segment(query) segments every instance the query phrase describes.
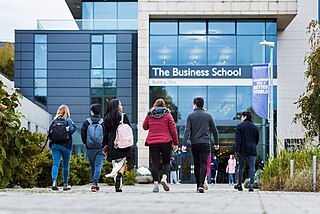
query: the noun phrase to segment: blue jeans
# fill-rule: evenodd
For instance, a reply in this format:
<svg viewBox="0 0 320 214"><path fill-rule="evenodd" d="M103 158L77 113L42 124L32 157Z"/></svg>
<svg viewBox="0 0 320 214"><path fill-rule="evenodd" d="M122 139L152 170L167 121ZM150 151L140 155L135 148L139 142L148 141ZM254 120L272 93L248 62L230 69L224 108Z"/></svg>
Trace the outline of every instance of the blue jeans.
<svg viewBox="0 0 320 214"><path fill-rule="evenodd" d="M249 162L249 167L250 181L250 185L252 185L253 187L254 182L255 170L255 166L256 156L250 155L248 156L240 156L239 159L239 172L238 185L241 185L243 181L243 171L245 163L246 158L248 158Z"/></svg>
<svg viewBox="0 0 320 214"><path fill-rule="evenodd" d="M102 166L105 158L105 156L101 149L87 149L87 153L89 161L89 163L91 171L92 181L93 185L97 186L100 178Z"/></svg>
<svg viewBox="0 0 320 214"><path fill-rule="evenodd" d="M228 176L229 184L233 184L234 182L234 173L228 173Z"/></svg>
<svg viewBox="0 0 320 214"><path fill-rule="evenodd" d="M65 146L58 144L52 144L52 155L53 159L52 174L52 180L57 180L59 167L60 165L60 159L62 155L63 169L63 182L67 184L68 182L69 170L69 166L71 154L71 150L68 150Z"/></svg>

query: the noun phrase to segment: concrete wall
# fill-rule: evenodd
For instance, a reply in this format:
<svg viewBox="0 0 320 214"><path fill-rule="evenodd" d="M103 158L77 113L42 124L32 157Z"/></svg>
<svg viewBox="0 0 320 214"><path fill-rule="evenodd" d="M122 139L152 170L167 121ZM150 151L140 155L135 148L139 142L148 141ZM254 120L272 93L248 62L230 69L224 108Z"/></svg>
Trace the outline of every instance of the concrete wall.
<svg viewBox="0 0 320 214"><path fill-rule="evenodd" d="M298 0L210 0L206 0L202 1L194 0L139 0L138 23L138 107L138 120L139 128L138 132L139 154L138 166L149 165L149 153L148 148L144 146L144 141L146 137L147 133L141 129L141 125L145 117L149 104L149 76L148 72L149 68L149 20L153 18L187 18L191 19L198 18L255 18L277 18L278 29L285 29L297 13L298 5Z"/></svg>
<svg viewBox="0 0 320 214"><path fill-rule="evenodd" d="M25 117L21 117L20 120L22 124L22 127L26 127L29 131L34 132L47 133L48 129L48 126L51 121L52 118L50 114L32 102L28 99L24 97L20 100L21 106L17 107L17 111L21 112ZM2 75L0 73L0 78L2 81L7 87L6 89L9 94L12 94L14 91L14 82L8 79Z"/></svg>
<svg viewBox="0 0 320 214"><path fill-rule="evenodd" d="M298 3L298 14L285 30L278 32L277 43L278 41L278 83L278 111L277 136L280 143L283 144L285 139L292 138L302 138L304 133L301 125L292 123L294 115L299 112L299 110L294 103L305 90L306 82L304 78L304 72L308 66L304 62L304 58L310 49L310 45L308 43L309 34L306 34L306 29L311 20L318 18L318 0L300 0Z"/></svg>

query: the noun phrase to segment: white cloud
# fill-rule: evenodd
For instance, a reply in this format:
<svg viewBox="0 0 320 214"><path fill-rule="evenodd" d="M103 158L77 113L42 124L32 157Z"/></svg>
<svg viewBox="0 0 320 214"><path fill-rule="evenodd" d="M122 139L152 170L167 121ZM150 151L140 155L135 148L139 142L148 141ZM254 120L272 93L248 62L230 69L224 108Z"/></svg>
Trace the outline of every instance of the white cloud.
<svg viewBox="0 0 320 214"><path fill-rule="evenodd" d="M37 20L46 19L55 19L74 20L69 9L66 4L65 0L0 0L0 41L5 41L14 42L14 30L35 30L37 27Z"/></svg>

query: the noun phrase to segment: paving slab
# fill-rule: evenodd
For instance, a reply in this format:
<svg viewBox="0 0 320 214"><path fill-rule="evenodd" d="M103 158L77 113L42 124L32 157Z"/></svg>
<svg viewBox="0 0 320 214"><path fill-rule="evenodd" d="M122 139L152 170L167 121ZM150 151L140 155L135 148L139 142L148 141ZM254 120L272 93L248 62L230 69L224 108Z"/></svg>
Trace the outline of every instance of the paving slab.
<svg viewBox="0 0 320 214"><path fill-rule="evenodd" d="M114 187L101 184L101 191L96 193L90 192L90 185L80 186L74 186L71 191L64 192L62 188L58 191L53 191L48 188L39 188L25 189L17 188L0 190L0 214L22 213L26 214L43 213L75 213L79 214L86 213L127 213L131 214L138 213L228 213L244 213L248 214L267 213L320 213L320 193L282 192L269 192L256 190L252 193L245 189L241 192L236 190L231 186L224 184L209 185L209 190L202 194L196 193L194 184L190 184L170 185L171 191L165 192L161 187L159 193L152 193L153 186L151 184L145 185L123 186L123 193L116 193Z"/></svg>

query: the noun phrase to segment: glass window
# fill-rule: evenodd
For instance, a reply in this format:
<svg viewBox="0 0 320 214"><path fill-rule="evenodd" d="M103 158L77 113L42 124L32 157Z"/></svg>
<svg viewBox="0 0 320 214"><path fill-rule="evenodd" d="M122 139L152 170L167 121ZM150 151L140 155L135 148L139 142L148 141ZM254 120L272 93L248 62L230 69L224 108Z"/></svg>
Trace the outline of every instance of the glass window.
<svg viewBox="0 0 320 214"><path fill-rule="evenodd" d="M93 12L93 2L82 2L82 19L94 19Z"/></svg>
<svg viewBox="0 0 320 214"><path fill-rule="evenodd" d="M91 88L91 95L103 95L103 89L101 88Z"/></svg>
<svg viewBox="0 0 320 214"><path fill-rule="evenodd" d="M102 57L103 59L102 54L103 54L102 51L102 45L95 44L91 46L91 68L102 68L102 64L103 62Z"/></svg>
<svg viewBox="0 0 320 214"><path fill-rule="evenodd" d="M177 36L151 36L150 39L150 65L177 65Z"/></svg>
<svg viewBox="0 0 320 214"><path fill-rule="evenodd" d="M177 35L178 33L178 25L176 21L172 21L170 22L150 22L150 35Z"/></svg>
<svg viewBox="0 0 320 214"><path fill-rule="evenodd" d="M247 20L249 21L238 21L237 24L237 34L240 35L264 35L265 33L265 21L251 21Z"/></svg>
<svg viewBox="0 0 320 214"><path fill-rule="evenodd" d="M35 96L47 96L47 89L45 88L35 88Z"/></svg>
<svg viewBox="0 0 320 214"><path fill-rule="evenodd" d="M109 100L113 99L113 97L117 96L117 92L116 88L105 88L104 91L104 95L108 96L112 96L107 100Z"/></svg>
<svg viewBox="0 0 320 214"><path fill-rule="evenodd" d="M238 36L237 39L237 64L240 65L248 65L256 63L263 63L265 58L265 47L258 43L264 40L264 36Z"/></svg>
<svg viewBox="0 0 320 214"><path fill-rule="evenodd" d="M208 36L208 65L235 65L236 63L236 37L234 36Z"/></svg>
<svg viewBox="0 0 320 214"><path fill-rule="evenodd" d="M47 43L47 35L45 34L35 34L35 43Z"/></svg>
<svg viewBox="0 0 320 214"><path fill-rule="evenodd" d="M116 76L116 72L117 74L116 70L104 70L104 77L107 78L115 78Z"/></svg>
<svg viewBox="0 0 320 214"><path fill-rule="evenodd" d="M103 70L93 69L91 71L91 78L103 78Z"/></svg>
<svg viewBox="0 0 320 214"><path fill-rule="evenodd" d="M35 79L35 87L47 87L47 79Z"/></svg>
<svg viewBox="0 0 320 214"><path fill-rule="evenodd" d="M190 22L180 21L179 24L179 34L206 34L206 23L205 21L197 22Z"/></svg>
<svg viewBox="0 0 320 214"><path fill-rule="evenodd" d="M115 2L94 2L94 19L117 19L117 3Z"/></svg>
<svg viewBox="0 0 320 214"><path fill-rule="evenodd" d="M116 87L116 79L108 78L109 79L104 79L103 86L104 87Z"/></svg>
<svg viewBox="0 0 320 214"><path fill-rule="evenodd" d="M251 110L252 108L252 86L241 86L237 87L237 111L238 119L240 119L240 116L242 112Z"/></svg>
<svg viewBox="0 0 320 214"><path fill-rule="evenodd" d="M47 44L35 44L35 68L47 68Z"/></svg>
<svg viewBox="0 0 320 214"><path fill-rule="evenodd" d="M47 70L42 70L36 69L35 72L35 77L38 78L36 77L45 78L47 77Z"/></svg>
<svg viewBox="0 0 320 214"><path fill-rule="evenodd" d="M117 66L117 57L116 44L105 44L104 47L104 68L116 68Z"/></svg>
<svg viewBox="0 0 320 214"><path fill-rule="evenodd" d="M104 43L116 43L116 35L104 35Z"/></svg>
<svg viewBox="0 0 320 214"><path fill-rule="evenodd" d="M91 79L91 87L103 87L103 79Z"/></svg>
<svg viewBox="0 0 320 214"><path fill-rule="evenodd" d="M276 36L266 36L266 41L276 42L275 43L273 50L273 65L277 65L277 42L276 44L277 39ZM272 50L268 47L265 47L266 51L266 63L269 63L270 61L270 50Z"/></svg>
<svg viewBox="0 0 320 214"><path fill-rule="evenodd" d="M185 125L188 114L192 112L193 110L193 99L196 97L203 97L206 102L207 98L206 93L206 88L208 87L178 87L178 93L179 95L178 99L179 107L178 105L179 115L178 124L183 125ZM205 101L205 107L207 110L207 104Z"/></svg>
<svg viewBox="0 0 320 214"><path fill-rule="evenodd" d="M267 21L266 24L266 34L269 35L276 35L277 33L277 25L276 21Z"/></svg>
<svg viewBox="0 0 320 214"><path fill-rule="evenodd" d="M206 56L207 56L207 52L206 43L207 37L205 36L179 36L179 65L206 65L207 61Z"/></svg>
<svg viewBox="0 0 320 214"><path fill-rule="evenodd" d="M118 19L138 19L138 3L136 2L118 2Z"/></svg>
<svg viewBox="0 0 320 214"><path fill-rule="evenodd" d="M226 86L224 87L208 87L208 110L213 116L215 120L233 120L236 116L236 87L230 87Z"/></svg>
<svg viewBox="0 0 320 214"><path fill-rule="evenodd" d="M209 21L208 26L208 33L211 34L235 34L235 21Z"/></svg>
<svg viewBox="0 0 320 214"><path fill-rule="evenodd" d="M91 35L91 42L94 43L102 43L103 41L103 36L101 35Z"/></svg>

